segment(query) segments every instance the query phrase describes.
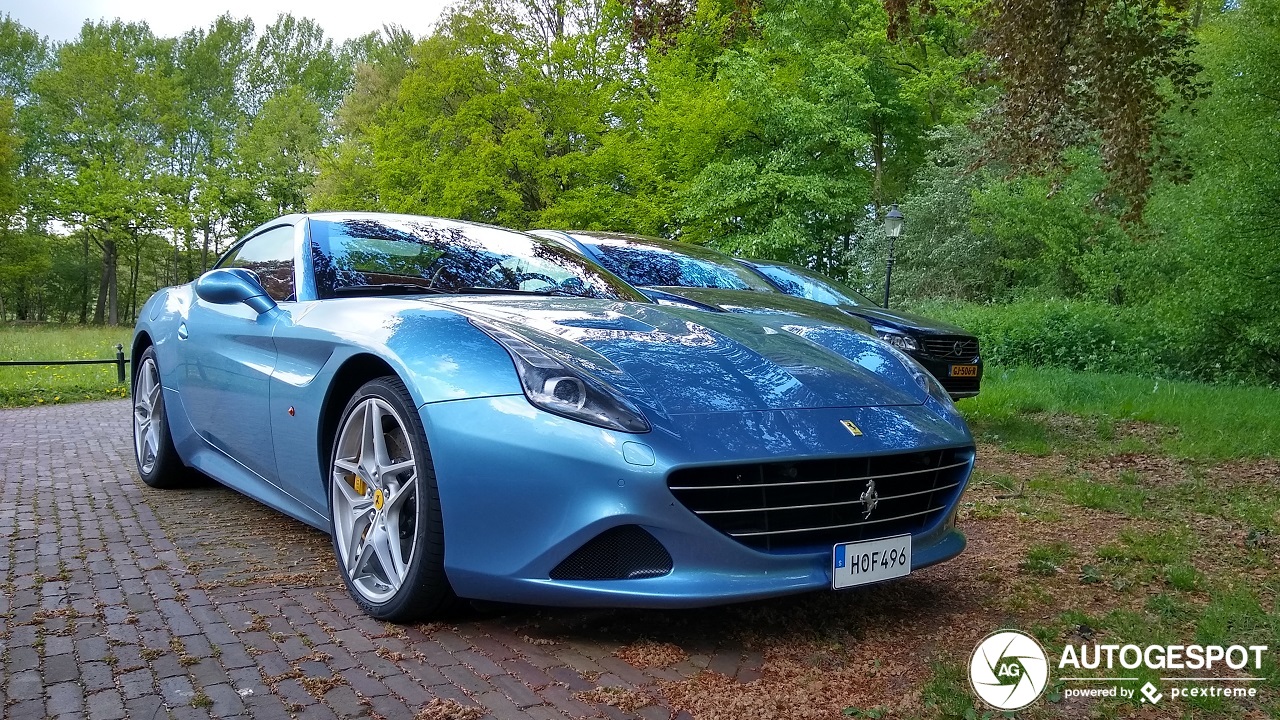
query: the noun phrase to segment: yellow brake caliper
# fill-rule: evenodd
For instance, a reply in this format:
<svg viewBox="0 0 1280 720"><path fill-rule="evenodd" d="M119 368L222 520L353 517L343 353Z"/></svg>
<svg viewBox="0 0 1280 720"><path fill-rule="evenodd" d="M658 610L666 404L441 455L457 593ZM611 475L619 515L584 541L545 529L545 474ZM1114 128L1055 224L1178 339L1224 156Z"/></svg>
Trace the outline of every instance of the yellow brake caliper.
<svg viewBox="0 0 1280 720"><path fill-rule="evenodd" d="M363 479L357 475L351 473L347 479L357 493L363 496L366 492L367 486ZM361 534L362 540L367 534L370 526L366 526Z"/></svg>

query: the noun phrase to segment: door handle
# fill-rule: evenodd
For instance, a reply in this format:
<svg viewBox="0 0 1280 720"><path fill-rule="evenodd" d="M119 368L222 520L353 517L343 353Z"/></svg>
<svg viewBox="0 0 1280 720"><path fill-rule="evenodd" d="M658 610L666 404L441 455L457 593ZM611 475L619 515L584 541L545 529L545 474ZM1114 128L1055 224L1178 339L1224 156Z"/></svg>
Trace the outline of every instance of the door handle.
<svg viewBox="0 0 1280 720"><path fill-rule="evenodd" d="M186 340L189 335L188 329L186 323L180 323L177 329L177 336L179 340Z"/></svg>

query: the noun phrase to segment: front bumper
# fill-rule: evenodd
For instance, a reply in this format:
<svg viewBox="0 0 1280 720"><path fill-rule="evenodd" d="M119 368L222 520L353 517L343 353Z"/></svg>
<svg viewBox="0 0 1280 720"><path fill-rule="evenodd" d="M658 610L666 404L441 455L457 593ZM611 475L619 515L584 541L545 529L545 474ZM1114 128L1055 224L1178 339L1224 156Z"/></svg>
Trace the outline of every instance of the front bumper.
<svg viewBox="0 0 1280 720"><path fill-rule="evenodd" d="M429 404L420 408L437 474L446 536L445 569L456 592L464 597L497 601L568 606L693 607L764 598L831 587L832 547L828 545L769 551L754 550L712 528L678 501L666 485L667 473L682 467L728 463L788 461L820 457L844 457L972 445L971 437L959 417L933 401L921 406L710 413L656 419L653 432L635 435L601 429L545 413L519 395ZM658 577L604 580L552 580L555 566L602 532L625 525L640 526L660 542L672 556L672 572ZM960 484L940 520L913 535L913 570L947 560L964 550L964 536L949 524L964 486ZM840 422L854 421L864 434L854 437Z"/></svg>
<svg viewBox="0 0 1280 720"><path fill-rule="evenodd" d="M923 365L934 376L953 399L973 397L979 394L983 370L983 363L980 357L971 360L949 359L940 359L914 351L911 356ZM976 365L977 372L976 376L962 377L952 377L950 373L953 365Z"/></svg>

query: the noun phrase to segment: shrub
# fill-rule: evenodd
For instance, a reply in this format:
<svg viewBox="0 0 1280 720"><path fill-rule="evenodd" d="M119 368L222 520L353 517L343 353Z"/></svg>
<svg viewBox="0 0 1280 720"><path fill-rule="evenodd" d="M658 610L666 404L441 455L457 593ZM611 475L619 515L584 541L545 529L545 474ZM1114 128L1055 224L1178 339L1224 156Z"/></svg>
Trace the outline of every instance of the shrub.
<svg viewBox="0 0 1280 720"><path fill-rule="evenodd" d="M1002 305L956 305L933 303L918 308L923 314L956 324L979 336L986 362L1002 366L1051 366L1083 371L1152 374L1182 373L1170 358L1168 334L1137 311L1094 303L1075 301L1026 300Z"/></svg>

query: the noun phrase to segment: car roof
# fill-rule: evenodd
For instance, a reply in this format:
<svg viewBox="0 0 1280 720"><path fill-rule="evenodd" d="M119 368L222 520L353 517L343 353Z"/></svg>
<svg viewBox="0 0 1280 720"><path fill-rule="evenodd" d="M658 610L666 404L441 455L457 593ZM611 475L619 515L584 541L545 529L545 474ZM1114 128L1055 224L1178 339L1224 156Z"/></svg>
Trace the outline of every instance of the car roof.
<svg viewBox="0 0 1280 720"><path fill-rule="evenodd" d="M377 220L393 222L426 221L436 224L459 226L466 226L496 230L519 234L528 234L518 230L493 224L433 216L404 213L397 213L366 211L319 211L296 214L288 217L304 218L334 222L340 222L346 220Z"/></svg>
<svg viewBox="0 0 1280 720"><path fill-rule="evenodd" d="M312 219L333 222L340 222L346 220L378 220L388 222L421 222L426 221L433 224L474 227L525 235L530 234L506 227L485 223L432 216L403 213L396 213L369 211L316 211L314 212L292 213L276 217L257 226L243 235L242 239L256 234L265 229L287 224L295 225L302 220Z"/></svg>

